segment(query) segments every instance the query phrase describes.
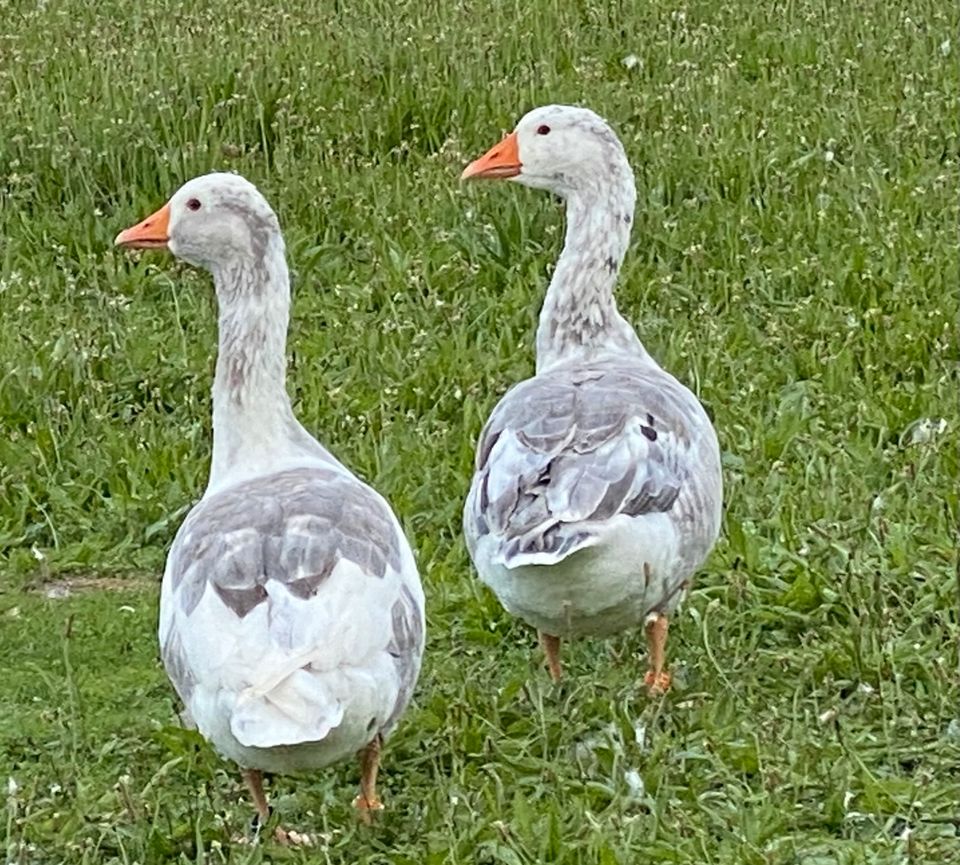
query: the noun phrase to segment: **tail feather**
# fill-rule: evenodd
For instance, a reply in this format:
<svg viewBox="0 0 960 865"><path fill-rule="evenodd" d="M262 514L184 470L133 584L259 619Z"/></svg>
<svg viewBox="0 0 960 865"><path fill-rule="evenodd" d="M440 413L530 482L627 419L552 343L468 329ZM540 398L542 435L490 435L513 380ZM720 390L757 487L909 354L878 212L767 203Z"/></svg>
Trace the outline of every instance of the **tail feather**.
<svg viewBox="0 0 960 865"><path fill-rule="evenodd" d="M601 540L595 533L588 531L573 531L568 534L563 533L564 524L556 524L546 532L530 533L523 536L502 541L493 558L494 563L500 564L509 569L535 565L554 565L579 551L598 544Z"/></svg>
<svg viewBox="0 0 960 865"><path fill-rule="evenodd" d="M318 686L317 677L306 670L299 669L265 692L251 687L240 693L230 720L231 732L242 745L249 747L271 747L323 740L343 720L343 705Z"/></svg>

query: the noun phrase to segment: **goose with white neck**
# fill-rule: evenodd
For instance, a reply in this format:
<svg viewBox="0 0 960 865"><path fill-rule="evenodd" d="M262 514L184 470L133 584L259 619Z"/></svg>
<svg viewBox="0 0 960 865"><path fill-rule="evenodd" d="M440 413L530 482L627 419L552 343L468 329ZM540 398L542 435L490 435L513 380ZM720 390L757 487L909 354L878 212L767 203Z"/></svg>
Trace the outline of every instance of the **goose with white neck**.
<svg viewBox="0 0 960 865"><path fill-rule="evenodd" d="M566 203L566 240L546 294L536 335L536 375L512 387L494 409L479 439L474 475L464 510L465 539L476 570L507 610L537 628L553 680L561 679L560 639L585 635L606 636L644 623L650 664L644 681L654 695L669 688L671 677L664 664L668 620L718 537L723 499L719 449L713 425L696 397L655 362L615 305L613 288L628 245L635 201L634 177L620 142L606 122L588 109L554 105L531 110L503 141L464 169L463 178L505 178L559 195Z"/></svg>
<svg viewBox="0 0 960 865"><path fill-rule="evenodd" d="M360 752L362 789L354 804L364 812L380 808L376 779L381 744L408 704L419 672L424 642L424 597L412 551L389 504L323 448L295 418L285 386L285 348L290 296L284 245L276 215L258 190L241 176L211 173L187 182L160 211L119 234L115 243L126 248L163 248L213 274L219 310L219 346L213 390L213 451L208 488L181 525L168 556L161 589L159 635L163 665L200 731L221 754L239 763L262 825L269 815L261 772L293 773L317 769ZM302 836L277 829L279 840L302 841Z"/></svg>

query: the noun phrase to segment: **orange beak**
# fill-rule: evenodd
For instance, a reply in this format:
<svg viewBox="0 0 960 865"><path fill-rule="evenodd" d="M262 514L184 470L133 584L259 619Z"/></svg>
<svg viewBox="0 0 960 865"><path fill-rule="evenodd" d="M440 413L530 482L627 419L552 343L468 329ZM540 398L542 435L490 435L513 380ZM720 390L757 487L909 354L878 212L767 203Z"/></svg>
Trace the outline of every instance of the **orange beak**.
<svg viewBox="0 0 960 865"><path fill-rule="evenodd" d="M135 225L119 233L115 240L115 245L127 248L166 248L169 240L168 232L170 216L170 204L166 204L153 214Z"/></svg>
<svg viewBox="0 0 960 865"><path fill-rule="evenodd" d="M518 141L516 132L511 132L501 142L479 158L468 165L461 174L461 180L473 178L509 178L517 176L521 173L522 164L519 157Z"/></svg>

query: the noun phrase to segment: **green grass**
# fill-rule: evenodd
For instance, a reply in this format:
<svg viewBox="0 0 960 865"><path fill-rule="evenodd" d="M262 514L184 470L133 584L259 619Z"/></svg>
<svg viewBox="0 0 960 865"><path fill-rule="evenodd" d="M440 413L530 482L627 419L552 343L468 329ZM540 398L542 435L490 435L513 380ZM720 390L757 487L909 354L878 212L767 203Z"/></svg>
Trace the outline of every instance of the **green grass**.
<svg viewBox="0 0 960 865"><path fill-rule="evenodd" d="M958 512L958 10L950 3L706 0L686 4L568 0L305 3L0 0L0 785L13 778L1 823L8 863L313 862L407 865L641 865L648 862L795 865L960 862L960 699L955 525ZM371 830L351 815L356 766L273 783L274 803L294 828L322 833L324 846L311 854L235 844L251 814L235 772L176 722L177 706L155 655L156 596L163 555L184 512L206 483L214 322L210 279L155 253L136 260L112 250L113 235L156 207L185 179L213 168L238 170L258 184L280 213L295 279L289 386L308 428L391 499L415 542L428 595L429 648L417 700L387 749L383 789L389 809ZM673 630L669 649L677 686L662 702L642 695L641 635L569 646L567 684L551 688L527 628L508 619L473 578L458 529L475 436L505 387L531 372L534 318L561 235L561 213L547 197L505 184L460 188L457 173L530 107L550 101L581 101L609 118L621 134L639 180L638 218L618 297L651 352L700 394L715 418L724 453L727 499L724 535ZM118 580L55 598L52 582Z"/></svg>

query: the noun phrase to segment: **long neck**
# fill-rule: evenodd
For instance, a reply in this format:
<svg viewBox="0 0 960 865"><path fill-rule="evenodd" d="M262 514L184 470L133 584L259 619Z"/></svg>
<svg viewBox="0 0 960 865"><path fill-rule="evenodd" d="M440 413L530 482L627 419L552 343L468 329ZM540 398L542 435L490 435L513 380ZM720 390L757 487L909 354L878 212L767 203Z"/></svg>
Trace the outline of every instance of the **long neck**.
<svg viewBox="0 0 960 865"><path fill-rule="evenodd" d="M625 163L587 187L567 195L565 244L552 277L540 315L537 336L537 371L542 370L560 361L587 360L617 352L647 355L632 327L618 312L613 292L618 273L629 243L635 200L633 176Z"/></svg>
<svg viewBox="0 0 960 865"><path fill-rule="evenodd" d="M213 452L209 488L217 487L224 479L260 473L274 461L319 447L296 420L285 387L286 341L289 313L289 280L282 241L278 236L254 253L233 260L229 266L213 271L219 305L219 346L213 390Z"/></svg>

